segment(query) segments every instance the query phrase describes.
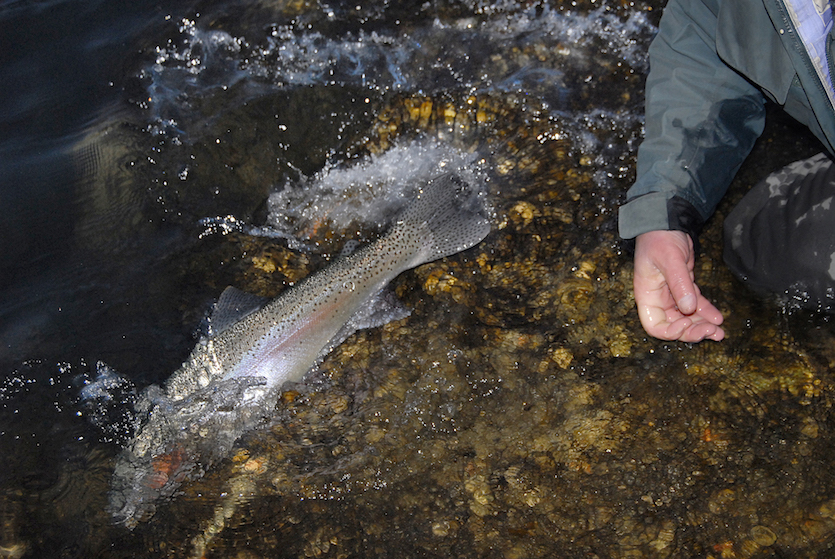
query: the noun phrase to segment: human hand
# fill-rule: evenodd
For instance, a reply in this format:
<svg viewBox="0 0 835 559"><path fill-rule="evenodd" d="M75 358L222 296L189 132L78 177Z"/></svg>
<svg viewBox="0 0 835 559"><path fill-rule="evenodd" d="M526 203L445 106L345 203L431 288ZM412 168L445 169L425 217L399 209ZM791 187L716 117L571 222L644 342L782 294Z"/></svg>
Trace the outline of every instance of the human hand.
<svg viewBox="0 0 835 559"><path fill-rule="evenodd" d="M657 339L698 342L708 338L718 342L724 338L724 331L720 326L723 321L722 313L703 296L694 281L695 258L693 241L686 233L679 231L653 231L637 236L634 260L634 293L640 320L646 332Z"/></svg>

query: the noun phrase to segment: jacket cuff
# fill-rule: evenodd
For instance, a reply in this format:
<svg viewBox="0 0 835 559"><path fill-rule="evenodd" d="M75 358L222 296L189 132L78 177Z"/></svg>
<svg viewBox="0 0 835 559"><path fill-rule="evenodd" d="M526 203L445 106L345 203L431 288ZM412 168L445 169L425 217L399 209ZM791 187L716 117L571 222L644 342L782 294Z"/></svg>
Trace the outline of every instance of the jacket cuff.
<svg viewBox="0 0 835 559"><path fill-rule="evenodd" d="M675 196L668 200L667 209L670 230L682 231L688 234L693 240L696 247L696 253L698 253L698 237L701 232L705 222L696 208L689 202L683 198Z"/></svg>
<svg viewBox="0 0 835 559"><path fill-rule="evenodd" d="M667 203L670 195L665 192L652 192L634 198L619 208L619 215L618 224L619 234L622 239L632 239L645 232L657 230L666 230L670 229L667 207Z"/></svg>
<svg viewBox="0 0 835 559"><path fill-rule="evenodd" d="M704 220L696 208L689 201L677 196L670 196L664 192L654 192L635 198L619 208L619 221L618 225L620 237L627 241L626 246L627 250L634 248L634 239L639 235L646 232L658 230L676 230L684 232L690 236L694 243L696 253L698 253L698 236L704 224Z"/></svg>

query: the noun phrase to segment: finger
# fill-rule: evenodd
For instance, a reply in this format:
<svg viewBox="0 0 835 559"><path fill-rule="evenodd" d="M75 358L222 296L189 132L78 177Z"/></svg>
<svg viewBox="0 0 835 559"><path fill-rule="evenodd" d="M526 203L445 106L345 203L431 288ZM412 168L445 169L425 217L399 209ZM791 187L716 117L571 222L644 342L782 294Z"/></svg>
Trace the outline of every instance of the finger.
<svg viewBox="0 0 835 559"><path fill-rule="evenodd" d="M695 313L698 307L699 299L698 300L699 292L692 278L690 269L684 260L675 260L669 261L662 271L667 281L667 284L679 310L682 314L689 315Z"/></svg>
<svg viewBox="0 0 835 559"><path fill-rule="evenodd" d="M693 324L692 318L686 316L682 316L675 320L671 320L666 327L664 335L662 339L671 340L677 340L684 341Z"/></svg>
<svg viewBox="0 0 835 559"><path fill-rule="evenodd" d="M696 314L708 322L709 322L718 326L722 324L724 320L722 313L709 301L704 297L700 295L698 307Z"/></svg>
<svg viewBox="0 0 835 559"><path fill-rule="evenodd" d="M639 312L642 325L647 333L654 337L665 340L678 340L693 323L692 319L679 313L673 309L663 309L659 307L646 306Z"/></svg>
<svg viewBox="0 0 835 559"><path fill-rule="evenodd" d="M695 317L683 315L673 308L665 310L658 307L647 307L641 313L641 322L648 334L657 338L670 341L679 341L693 343L699 342L705 339L710 339L714 341L721 341L725 336L725 332L717 323L708 321L700 316ZM721 323L722 316L717 309L714 319Z"/></svg>
<svg viewBox="0 0 835 559"><path fill-rule="evenodd" d="M719 342L725 338L725 332L723 328L717 326L716 331L711 335L706 337L706 339L711 339L711 340Z"/></svg>
<svg viewBox="0 0 835 559"><path fill-rule="evenodd" d="M680 338L681 341L693 343L708 339L715 341L721 341L724 337L725 334L723 329L717 325L705 322L700 322L692 325Z"/></svg>

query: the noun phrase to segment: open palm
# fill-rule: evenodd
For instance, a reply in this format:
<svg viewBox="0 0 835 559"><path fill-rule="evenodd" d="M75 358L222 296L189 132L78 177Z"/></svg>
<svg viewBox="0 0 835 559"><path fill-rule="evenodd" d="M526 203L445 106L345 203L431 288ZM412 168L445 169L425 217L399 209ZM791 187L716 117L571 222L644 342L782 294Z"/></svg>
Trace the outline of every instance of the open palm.
<svg viewBox="0 0 835 559"><path fill-rule="evenodd" d="M703 296L694 281L694 269L695 257L692 239L685 233L678 231L653 231L637 236L634 263L634 293L640 320L647 333L656 338L689 342L698 342L706 339L721 341L726 333L720 326L723 321L722 313Z"/></svg>

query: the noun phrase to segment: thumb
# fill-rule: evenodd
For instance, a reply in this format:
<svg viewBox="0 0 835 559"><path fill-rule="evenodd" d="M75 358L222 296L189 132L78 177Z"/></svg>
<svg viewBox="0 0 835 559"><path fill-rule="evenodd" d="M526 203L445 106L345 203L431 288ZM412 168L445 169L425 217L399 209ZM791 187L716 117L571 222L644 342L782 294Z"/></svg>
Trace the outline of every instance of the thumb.
<svg viewBox="0 0 835 559"><path fill-rule="evenodd" d="M695 313L697 309L698 290L692 278L692 268L693 260L692 251L687 255L676 251L676 255L666 262L662 272L672 295L680 312L685 315L689 315Z"/></svg>

